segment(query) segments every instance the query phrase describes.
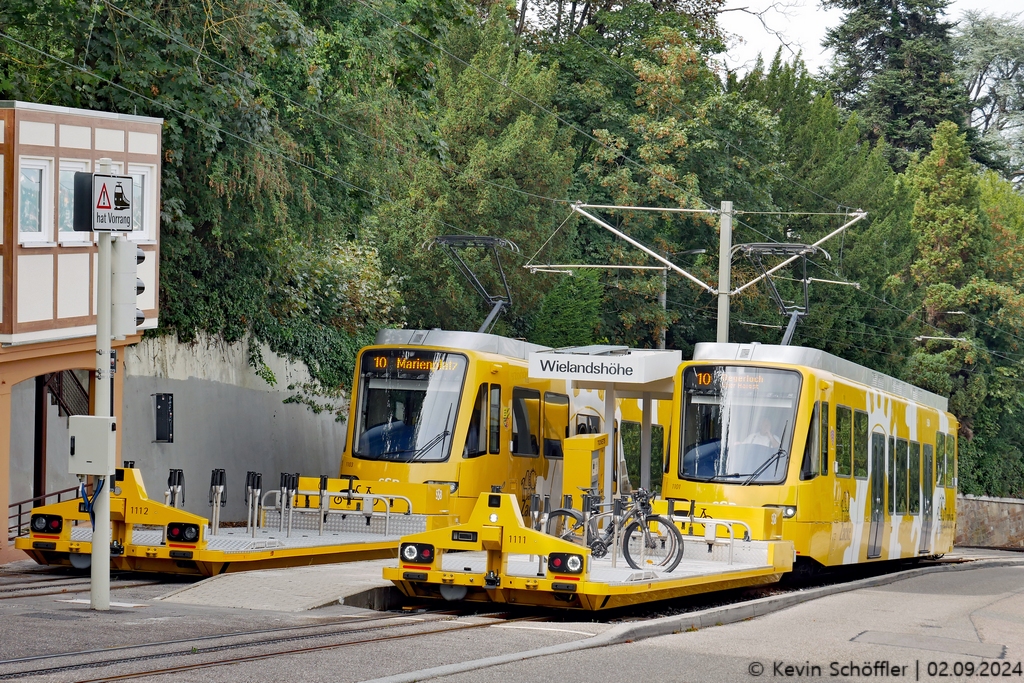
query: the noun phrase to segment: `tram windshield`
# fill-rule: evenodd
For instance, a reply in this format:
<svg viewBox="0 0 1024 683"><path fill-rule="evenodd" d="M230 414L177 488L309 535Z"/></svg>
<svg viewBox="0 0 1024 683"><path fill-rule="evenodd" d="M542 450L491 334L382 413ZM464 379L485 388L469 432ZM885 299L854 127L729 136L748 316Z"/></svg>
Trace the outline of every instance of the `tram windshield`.
<svg viewBox="0 0 1024 683"><path fill-rule="evenodd" d="M686 369L683 376L682 441L679 474L683 479L734 483L743 485L781 483L785 478L788 465L801 378L798 372L747 366L694 366Z"/></svg>
<svg viewBox="0 0 1024 683"><path fill-rule="evenodd" d="M356 392L358 402L353 453L356 458L405 462L436 462L446 460L449 456L467 365L466 356L443 352L388 349L367 352L362 357Z"/></svg>

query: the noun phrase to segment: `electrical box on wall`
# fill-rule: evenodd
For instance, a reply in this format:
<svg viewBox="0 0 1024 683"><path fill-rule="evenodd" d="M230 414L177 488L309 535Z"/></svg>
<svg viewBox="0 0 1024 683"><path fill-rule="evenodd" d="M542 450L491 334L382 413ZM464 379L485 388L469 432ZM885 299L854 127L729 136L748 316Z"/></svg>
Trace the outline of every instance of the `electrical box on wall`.
<svg viewBox="0 0 1024 683"><path fill-rule="evenodd" d="M69 474L76 475L110 476L114 474L116 466L116 423L114 417L77 415L69 417L70 448L69 453Z"/></svg>
<svg viewBox="0 0 1024 683"><path fill-rule="evenodd" d="M155 397L156 420L155 424L156 428L156 435L155 442L162 443L173 443L173 394L169 393L157 393Z"/></svg>

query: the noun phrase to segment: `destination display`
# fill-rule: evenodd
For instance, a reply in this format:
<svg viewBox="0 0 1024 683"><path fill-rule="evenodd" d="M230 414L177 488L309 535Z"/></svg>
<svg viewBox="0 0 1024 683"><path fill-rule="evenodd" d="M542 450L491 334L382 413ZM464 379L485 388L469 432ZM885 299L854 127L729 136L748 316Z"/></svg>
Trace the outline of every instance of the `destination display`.
<svg viewBox="0 0 1024 683"><path fill-rule="evenodd" d="M374 370L393 370L411 372L439 372L459 370L461 365L458 361L432 353L430 357L397 355L393 352L387 352L380 355L370 356L364 363Z"/></svg>

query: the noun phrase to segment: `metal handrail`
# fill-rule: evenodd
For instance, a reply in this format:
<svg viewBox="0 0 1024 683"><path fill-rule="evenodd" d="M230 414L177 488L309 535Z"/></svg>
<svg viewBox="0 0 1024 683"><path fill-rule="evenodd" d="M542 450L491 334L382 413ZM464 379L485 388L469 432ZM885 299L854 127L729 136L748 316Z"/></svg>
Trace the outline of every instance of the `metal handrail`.
<svg viewBox="0 0 1024 683"><path fill-rule="evenodd" d="M28 526L21 519L26 515L31 515L30 511L36 507L35 503L40 501L45 503L46 499L56 496L58 503L62 501L63 494L75 492L74 498L77 498L80 487L76 486L70 488L48 493L28 499L10 504L9 511L17 508L17 512L8 515L8 541L12 540L23 534L22 528ZM10 520L17 518L17 524L11 525ZM32 504L27 511L23 508L30 504Z"/></svg>
<svg viewBox="0 0 1024 683"><path fill-rule="evenodd" d="M752 537L751 527L745 522L739 520L717 519L672 513L668 518L674 523L680 520L684 526L688 523L691 525L698 524L705 526L705 539L709 544L717 542L717 526L724 526L729 531L728 554L728 565L733 564L733 549L737 540L734 529L734 524L745 529L744 537L740 540L744 542L750 542ZM713 528L713 535L709 536L707 527Z"/></svg>

